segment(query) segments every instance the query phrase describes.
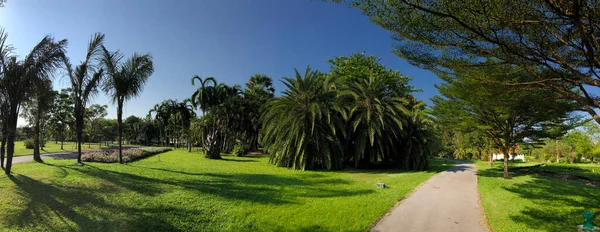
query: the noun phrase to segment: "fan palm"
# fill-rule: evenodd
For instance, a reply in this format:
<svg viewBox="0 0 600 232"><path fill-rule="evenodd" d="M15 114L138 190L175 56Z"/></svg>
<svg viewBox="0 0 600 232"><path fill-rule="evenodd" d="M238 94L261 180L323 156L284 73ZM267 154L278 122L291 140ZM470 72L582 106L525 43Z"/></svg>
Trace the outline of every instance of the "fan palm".
<svg viewBox="0 0 600 232"><path fill-rule="evenodd" d="M135 53L123 63L119 63L123 56L118 51L111 54L103 45L102 47L103 54L102 61L108 74L108 78L103 88L106 93L110 96L113 104L117 103L117 119L119 154L119 162L122 163L122 115L124 102L140 95L143 90L143 88L149 77L154 72L152 58L149 54L141 54Z"/></svg>
<svg viewBox="0 0 600 232"><path fill-rule="evenodd" d="M283 92L283 96L275 99L268 103L268 109L263 115L263 134L260 141L271 151L271 162L279 166L283 166L301 170L321 168L330 169L341 169L341 152L340 145L335 136L342 121L337 117L334 101L336 94L335 86L330 76L321 74L317 71L312 71L308 67L303 76L295 69L295 78L284 78L283 83L289 88Z"/></svg>
<svg viewBox="0 0 600 232"><path fill-rule="evenodd" d="M7 133L7 156L5 173L10 174L14 152L14 143L17 121L21 105L32 90L34 84L44 80L60 65L60 61L64 56L67 40L55 41L53 37L48 36L44 37L31 51L22 61L17 61L16 57L8 57L12 49L6 42L7 34L0 28L0 63L2 66L2 72L0 73L2 90L5 101L8 103L8 112L3 120L7 120L6 135Z"/></svg>

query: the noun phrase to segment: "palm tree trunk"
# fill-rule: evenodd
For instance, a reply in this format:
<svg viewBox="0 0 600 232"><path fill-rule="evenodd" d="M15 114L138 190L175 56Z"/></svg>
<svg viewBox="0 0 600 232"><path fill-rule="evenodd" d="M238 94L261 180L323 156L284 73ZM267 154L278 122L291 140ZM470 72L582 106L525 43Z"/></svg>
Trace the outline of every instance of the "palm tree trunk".
<svg viewBox="0 0 600 232"><path fill-rule="evenodd" d="M77 145L77 149L78 155L77 162L81 164L82 162L81 158L82 154L81 150L81 146L83 138L83 117L84 113L83 111L83 107L81 104L77 104L76 109L76 129Z"/></svg>
<svg viewBox="0 0 600 232"><path fill-rule="evenodd" d="M4 121L3 119L2 130L2 135L0 147L0 167L3 168L4 168L5 153L6 144L7 140L7 129L8 123L6 118Z"/></svg>
<svg viewBox="0 0 600 232"><path fill-rule="evenodd" d="M35 120L34 135L34 152L33 157L34 161L39 162L43 162L40 155L40 118L41 116L38 111L37 119Z"/></svg>
<svg viewBox="0 0 600 232"><path fill-rule="evenodd" d="M123 164L122 155L122 115L123 101L119 100L121 101L118 101L117 118L118 139L119 153L119 163Z"/></svg>
<svg viewBox="0 0 600 232"><path fill-rule="evenodd" d="M13 101L12 103L8 115L7 119L8 117L7 142L7 156L5 170L6 175L10 175L12 166L12 161L14 154L14 146L15 134L17 125L18 111L18 107Z"/></svg>

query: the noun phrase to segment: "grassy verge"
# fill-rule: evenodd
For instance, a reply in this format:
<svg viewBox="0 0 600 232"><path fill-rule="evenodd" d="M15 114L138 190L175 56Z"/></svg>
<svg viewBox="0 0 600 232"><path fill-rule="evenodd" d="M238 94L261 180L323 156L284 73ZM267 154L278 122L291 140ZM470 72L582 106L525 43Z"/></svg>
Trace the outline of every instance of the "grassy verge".
<svg viewBox="0 0 600 232"><path fill-rule="evenodd" d="M510 231L576 231L576 226L583 223L582 212L589 211L598 214L600 210L600 188L586 186L584 181L566 181L562 179L535 174L521 173L522 172L512 173L513 179L502 179L501 163L497 162L492 168L485 162L477 162L479 185L483 205L489 225L495 232ZM565 167L549 165L549 167L564 171ZM522 167L533 165L525 163L514 165ZM570 167L576 169L581 167ZM597 225L600 220L596 220Z"/></svg>
<svg viewBox="0 0 600 232"><path fill-rule="evenodd" d="M209 160L199 153L189 153L179 150L157 155L125 165L116 164L88 163L82 166L76 165L73 160L49 160L44 163L28 163L15 165L13 177L0 176L0 231L11 230L40 231L48 230L57 231L83 230L88 231L363 231L393 206L396 202L430 177L450 166L438 160L432 162L430 171L418 172L401 172L394 170L326 172L322 171L297 171L271 166L266 157L237 157L225 156L223 160ZM376 189L377 182L383 182L390 188Z"/></svg>

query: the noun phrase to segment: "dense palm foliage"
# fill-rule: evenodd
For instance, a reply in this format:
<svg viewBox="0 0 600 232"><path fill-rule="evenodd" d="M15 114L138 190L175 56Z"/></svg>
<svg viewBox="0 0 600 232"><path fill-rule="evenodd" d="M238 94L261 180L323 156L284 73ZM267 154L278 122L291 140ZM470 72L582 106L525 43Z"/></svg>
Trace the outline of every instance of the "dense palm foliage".
<svg viewBox="0 0 600 232"><path fill-rule="evenodd" d="M103 53L102 61L106 69L108 76L108 78L104 86L104 91L108 93L113 104L117 103L117 119L119 154L119 162L122 163L122 142L123 138L122 133L122 116L124 102L140 95L146 82L154 70L152 61L152 57L148 54L139 54L135 53L123 63L120 62L123 56L118 51L113 53L109 52L106 48L102 47Z"/></svg>
<svg viewBox="0 0 600 232"><path fill-rule="evenodd" d="M288 89L283 92L283 96L272 101L268 105L269 110L265 112L263 121L268 122L263 125L263 136L261 141L272 155L270 160L277 165L299 169L338 169L342 167L341 159L342 147L340 140L336 138L337 133L342 133L341 127L342 121L336 112L336 107L334 103L336 96L335 84L330 76L322 74L317 71L312 71L307 67L303 77L296 69L295 78L284 78L284 83Z"/></svg>
<svg viewBox="0 0 600 232"><path fill-rule="evenodd" d="M276 165L300 169L337 169L347 166L358 168L387 167L395 167L404 169L421 170L428 166L428 158L432 152L429 147L435 144L436 138L432 132L432 125L422 102L416 102L410 94L412 87L407 85L407 78L378 64L377 59L359 54L349 57L339 57L332 61L333 65L331 74L321 74L307 70L304 78L296 72L296 78L285 78L284 83L288 89L279 97L267 104L263 116L263 134L261 142L271 154L271 161Z"/></svg>
<svg viewBox="0 0 600 232"><path fill-rule="evenodd" d="M76 134L78 150L78 162L81 163L81 144L83 141L83 135L85 108L89 99L97 93L103 76L104 70L100 65L99 60L102 54L102 46L105 37L104 34L96 33L89 42L85 59L78 65L74 68L67 57L63 55L63 59L71 85L73 99L74 101L74 113Z"/></svg>

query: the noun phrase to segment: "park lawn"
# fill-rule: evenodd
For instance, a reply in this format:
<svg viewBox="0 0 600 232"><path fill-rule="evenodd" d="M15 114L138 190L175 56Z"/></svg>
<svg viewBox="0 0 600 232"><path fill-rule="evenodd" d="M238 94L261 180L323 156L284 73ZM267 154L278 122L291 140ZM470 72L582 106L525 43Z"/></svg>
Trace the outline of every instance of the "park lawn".
<svg viewBox="0 0 600 232"><path fill-rule="evenodd" d="M582 212L590 211L597 215L600 210L600 188L587 186L585 181L579 180L566 181L559 178L550 177L533 174L511 173L513 179L503 179L502 174L502 162L496 162L492 168L485 162L477 162L479 187L483 205L488 223L493 231L497 232L508 231L576 231L576 226L583 223ZM551 168L565 170L564 165L547 165ZM532 164L519 164L513 166L527 166ZM576 170L581 166L570 166ZM599 224L600 220L596 219L594 224Z"/></svg>
<svg viewBox="0 0 600 232"><path fill-rule="evenodd" d="M72 160L47 160L43 163L29 163L14 165L12 177L0 176L0 231L11 230L41 231L45 230L60 231L84 230L89 231L363 231L380 218L404 196L432 176L452 165L435 159L429 171L417 172L401 172L394 170L325 172L321 171L299 171L276 167L268 163L268 157L250 157L242 158L227 156L222 160L205 159L201 153L176 150L151 157L125 165L117 164L87 163L81 167ZM384 182L389 188L381 189L375 188L378 182Z"/></svg>
<svg viewBox="0 0 600 232"><path fill-rule="evenodd" d="M43 150L40 150L41 154L55 153L60 152L72 152L77 151L77 147L75 142L65 142L63 146L64 149L61 149L61 143L55 144L55 141L47 141ZM15 156L33 155L33 149L26 149L24 145L24 141L15 141ZM82 145L82 150L95 150L99 149L98 143L92 143L90 144L86 143Z"/></svg>

